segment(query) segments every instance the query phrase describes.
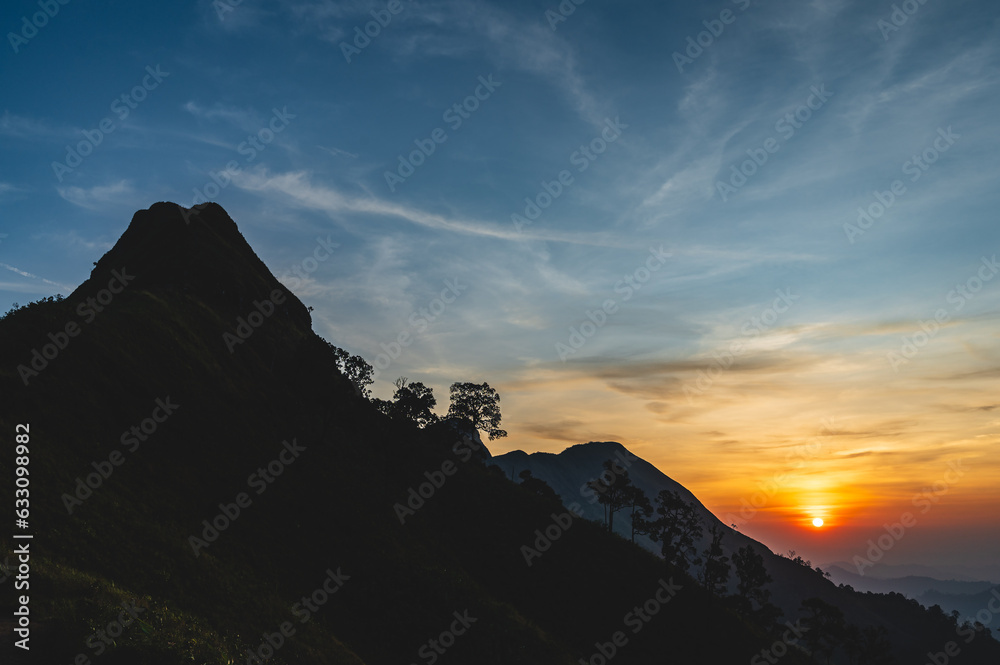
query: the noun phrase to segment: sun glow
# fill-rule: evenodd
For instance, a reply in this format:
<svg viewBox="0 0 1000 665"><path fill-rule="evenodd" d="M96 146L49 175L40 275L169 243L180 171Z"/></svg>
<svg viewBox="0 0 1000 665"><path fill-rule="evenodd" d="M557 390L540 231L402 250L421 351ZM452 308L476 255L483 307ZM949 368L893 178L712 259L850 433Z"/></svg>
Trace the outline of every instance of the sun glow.
<svg viewBox="0 0 1000 665"><path fill-rule="evenodd" d="M821 518L817 517L812 520L812 522L813 526L818 528L823 526L825 521Z"/></svg>

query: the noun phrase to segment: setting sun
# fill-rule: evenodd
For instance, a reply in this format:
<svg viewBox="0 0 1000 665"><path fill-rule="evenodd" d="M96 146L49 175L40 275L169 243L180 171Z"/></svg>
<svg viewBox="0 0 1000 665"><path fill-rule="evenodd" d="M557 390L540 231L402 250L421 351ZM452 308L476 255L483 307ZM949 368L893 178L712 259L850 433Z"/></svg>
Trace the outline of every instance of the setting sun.
<svg viewBox="0 0 1000 665"><path fill-rule="evenodd" d="M813 526L818 528L823 526L825 521L821 518L816 517L812 521Z"/></svg>

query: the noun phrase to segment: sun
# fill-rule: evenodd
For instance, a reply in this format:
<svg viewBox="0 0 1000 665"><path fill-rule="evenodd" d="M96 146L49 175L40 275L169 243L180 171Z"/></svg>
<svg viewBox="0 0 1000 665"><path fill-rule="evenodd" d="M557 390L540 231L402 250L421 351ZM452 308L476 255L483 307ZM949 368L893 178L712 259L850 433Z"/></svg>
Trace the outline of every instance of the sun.
<svg viewBox="0 0 1000 665"><path fill-rule="evenodd" d="M812 523L814 527L818 528L823 526L825 521L821 518L817 517L812 520Z"/></svg>

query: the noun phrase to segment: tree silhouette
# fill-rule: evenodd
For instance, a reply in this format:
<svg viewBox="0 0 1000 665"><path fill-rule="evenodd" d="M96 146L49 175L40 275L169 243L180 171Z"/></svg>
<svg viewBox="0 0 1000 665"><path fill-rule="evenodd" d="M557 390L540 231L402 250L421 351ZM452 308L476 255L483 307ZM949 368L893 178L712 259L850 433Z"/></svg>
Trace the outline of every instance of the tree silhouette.
<svg viewBox="0 0 1000 665"><path fill-rule="evenodd" d="M762 556L748 545L738 549L732 558L738 580L737 590L744 609L748 614L753 608L753 602L757 602L758 606L763 608L770 598L770 591L764 589L765 585L773 581L765 568Z"/></svg>
<svg viewBox="0 0 1000 665"><path fill-rule="evenodd" d="M626 507L630 510L631 530L631 542L635 542L635 535L648 535L650 531L651 522L647 520L653 514L653 509L650 501L644 492L639 488L633 485L629 484L626 489Z"/></svg>
<svg viewBox="0 0 1000 665"><path fill-rule="evenodd" d="M474 429L488 432L490 440L506 437L508 432L500 428L501 416L499 405L500 397L498 393L485 382L481 384L467 383L455 383L450 387L451 403L448 414L448 418L455 418L469 422Z"/></svg>
<svg viewBox="0 0 1000 665"><path fill-rule="evenodd" d="M693 564L701 563L695 544L701 539L703 532L701 522L694 508L683 500L678 493L670 490L661 490L657 497L657 518L647 525L648 533L653 540L661 543L661 552L666 560L686 571Z"/></svg>
<svg viewBox="0 0 1000 665"><path fill-rule="evenodd" d="M366 399L371 397L371 391L367 387L374 382L373 375L373 367L360 356L354 355L328 342L329 347L335 356L339 370L354 386L357 393Z"/></svg>
<svg viewBox="0 0 1000 665"><path fill-rule="evenodd" d="M602 465L604 470L598 478L587 482L588 487L596 493L599 501L605 508L605 523L609 532L613 532L613 524L614 514L629 505L631 489L632 485L627 472L619 467L617 461L607 460Z"/></svg>
<svg viewBox="0 0 1000 665"><path fill-rule="evenodd" d="M796 563L805 567L812 569L811 561L803 559L804 558L797 554L795 550L789 550L787 555L782 554L778 555L790 560L794 563Z"/></svg>
<svg viewBox="0 0 1000 665"><path fill-rule="evenodd" d="M850 665L890 665L896 662L892 656L892 651L888 636L888 632L884 626L870 626L860 629L852 623L844 631L843 643Z"/></svg>
<svg viewBox="0 0 1000 665"><path fill-rule="evenodd" d="M376 397L371 399L372 403L379 412L387 416L392 417L394 404L391 400L384 400Z"/></svg>
<svg viewBox="0 0 1000 665"><path fill-rule="evenodd" d="M521 487L541 496L561 503L561 499L548 483L540 479L533 476L530 470L525 469L520 472L519 476L521 479Z"/></svg>
<svg viewBox="0 0 1000 665"><path fill-rule="evenodd" d="M818 598L809 598L801 602L801 609L808 614L801 622L806 633L803 639L814 658L825 657L825 662L829 664L834 651L844 638L845 629L843 613L840 609Z"/></svg>
<svg viewBox="0 0 1000 665"><path fill-rule="evenodd" d="M773 632L777 630L779 619L784 615L783 611L772 603L768 602L755 612L755 617L758 623L767 630Z"/></svg>
<svg viewBox="0 0 1000 665"><path fill-rule="evenodd" d="M786 558L795 563L800 565L825 578L831 578L831 573L822 570L819 566L813 567L811 561L805 559L801 556L796 554L796 550L789 550L787 555L783 554L779 554L780 557Z"/></svg>
<svg viewBox="0 0 1000 665"><path fill-rule="evenodd" d="M861 632L857 625L851 624L845 628L843 645L850 665L858 665L862 662L861 657Z"/></svg>
<svg viewBox="0 0 1000 665"><path fill-rule="evenodd" d="M419 382L409 383L406 377L399 377L395 383L396 387L392 402L377 405L386 410L391 417L413 421L421 428L438 421L438 417L433 411L436 401L430 388Z"/></svg>
<svg viewBox="0 0 1000 665"><path fill-rule="evenodd" d="M721 544L724 533L722 527L714 523L709 530L711 537L710 545L703 551L704 567L702 571L702 581L704 588L714 595L721 596L725 594L726 588L730 573L730 567L729 558L725 556Z"/></svg>

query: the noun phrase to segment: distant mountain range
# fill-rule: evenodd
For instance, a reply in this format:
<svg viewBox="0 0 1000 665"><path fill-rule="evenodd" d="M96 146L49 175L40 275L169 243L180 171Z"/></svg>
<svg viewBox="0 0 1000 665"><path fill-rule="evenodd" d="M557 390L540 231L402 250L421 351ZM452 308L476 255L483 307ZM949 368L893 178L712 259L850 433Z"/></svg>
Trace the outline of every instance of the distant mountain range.
<svg viewBox="0 0 1000 665"><path fill-rule="evenodd" d="M880 579L897 579L905 577L922 577L940 580L949 580L982 583L1000 584L1000 564L972 566L950 565L931 566L915 564L887 564L879 562L865 567L864 577ZM849 562L841 561L824 564L824 569L828 566L841 568L847 571L856 571L856 566Z"/></svg>
<svg viewBox="0 0 1000 665"><path fill-rule="evenodd" d="M1000 611L994 612L988 610L991 600L994 607L1000 610L1000 586L988 581L944 580L924 576L884 577L872 577L873 569L866 569L864 577L847 569L850 564L834 563L825 568L831 573L831 578L835 583L849 585L858 591L880 593L895 592L916 600L926 607L938 605L947 613L958 611L964 619L972 621L990 618L983 624L1000 631ZM879 574L885 574L890 569L883 569ZM981 613L982 609L987 609L986 613Z"/></svg>
<svg viewBox="0 0 1000 665"><path fill-rule="evenodd" d="M30 589L14 594L14 540L0 531L0 637L11 645L17 636L10 618L24 605L30 606L31 652L15 649L6 662L155 665L173 663L361 664L436 663L558 664L744 663L780 652L782 665L826 662L826 654L808 640L836 638L836 628L816 621L801 602L815 597L837 607L858 628L885 626L897 664L922 663L956 637L961 626L902 597L851 592L731 529L723 541L729 551L745 543L764 555L783 621L816 627L795 645L787 641L788 628L741 609L650 552L589 520L600 515L579 488L610 458L629 453L617 443L585 444L556 455L512 453L491 460L477 436L451 421L424 426L385 415L341 373L335 349L312 330L309 311L260 261L224 209L212 203L188 211L168 202L137 212L120 239L72 294L14 309L0 319L0 428L12 436L17 425L29 425L31 566ZM707 524L715 519L692 494L650 465L635 458L628 471L652 499L661 487L681 492ZM587 517L510 482L511 471L528 467ZM961 646L963 664L1000 663L1000 644L984 634ZM0 455L0 476L13 479L13 452ZM14 506L14 485L0 482L0 505ZM847 649L835 644L832 663L847 663ZM540 543L541 556L526 562L523 549Z"/></svg>

